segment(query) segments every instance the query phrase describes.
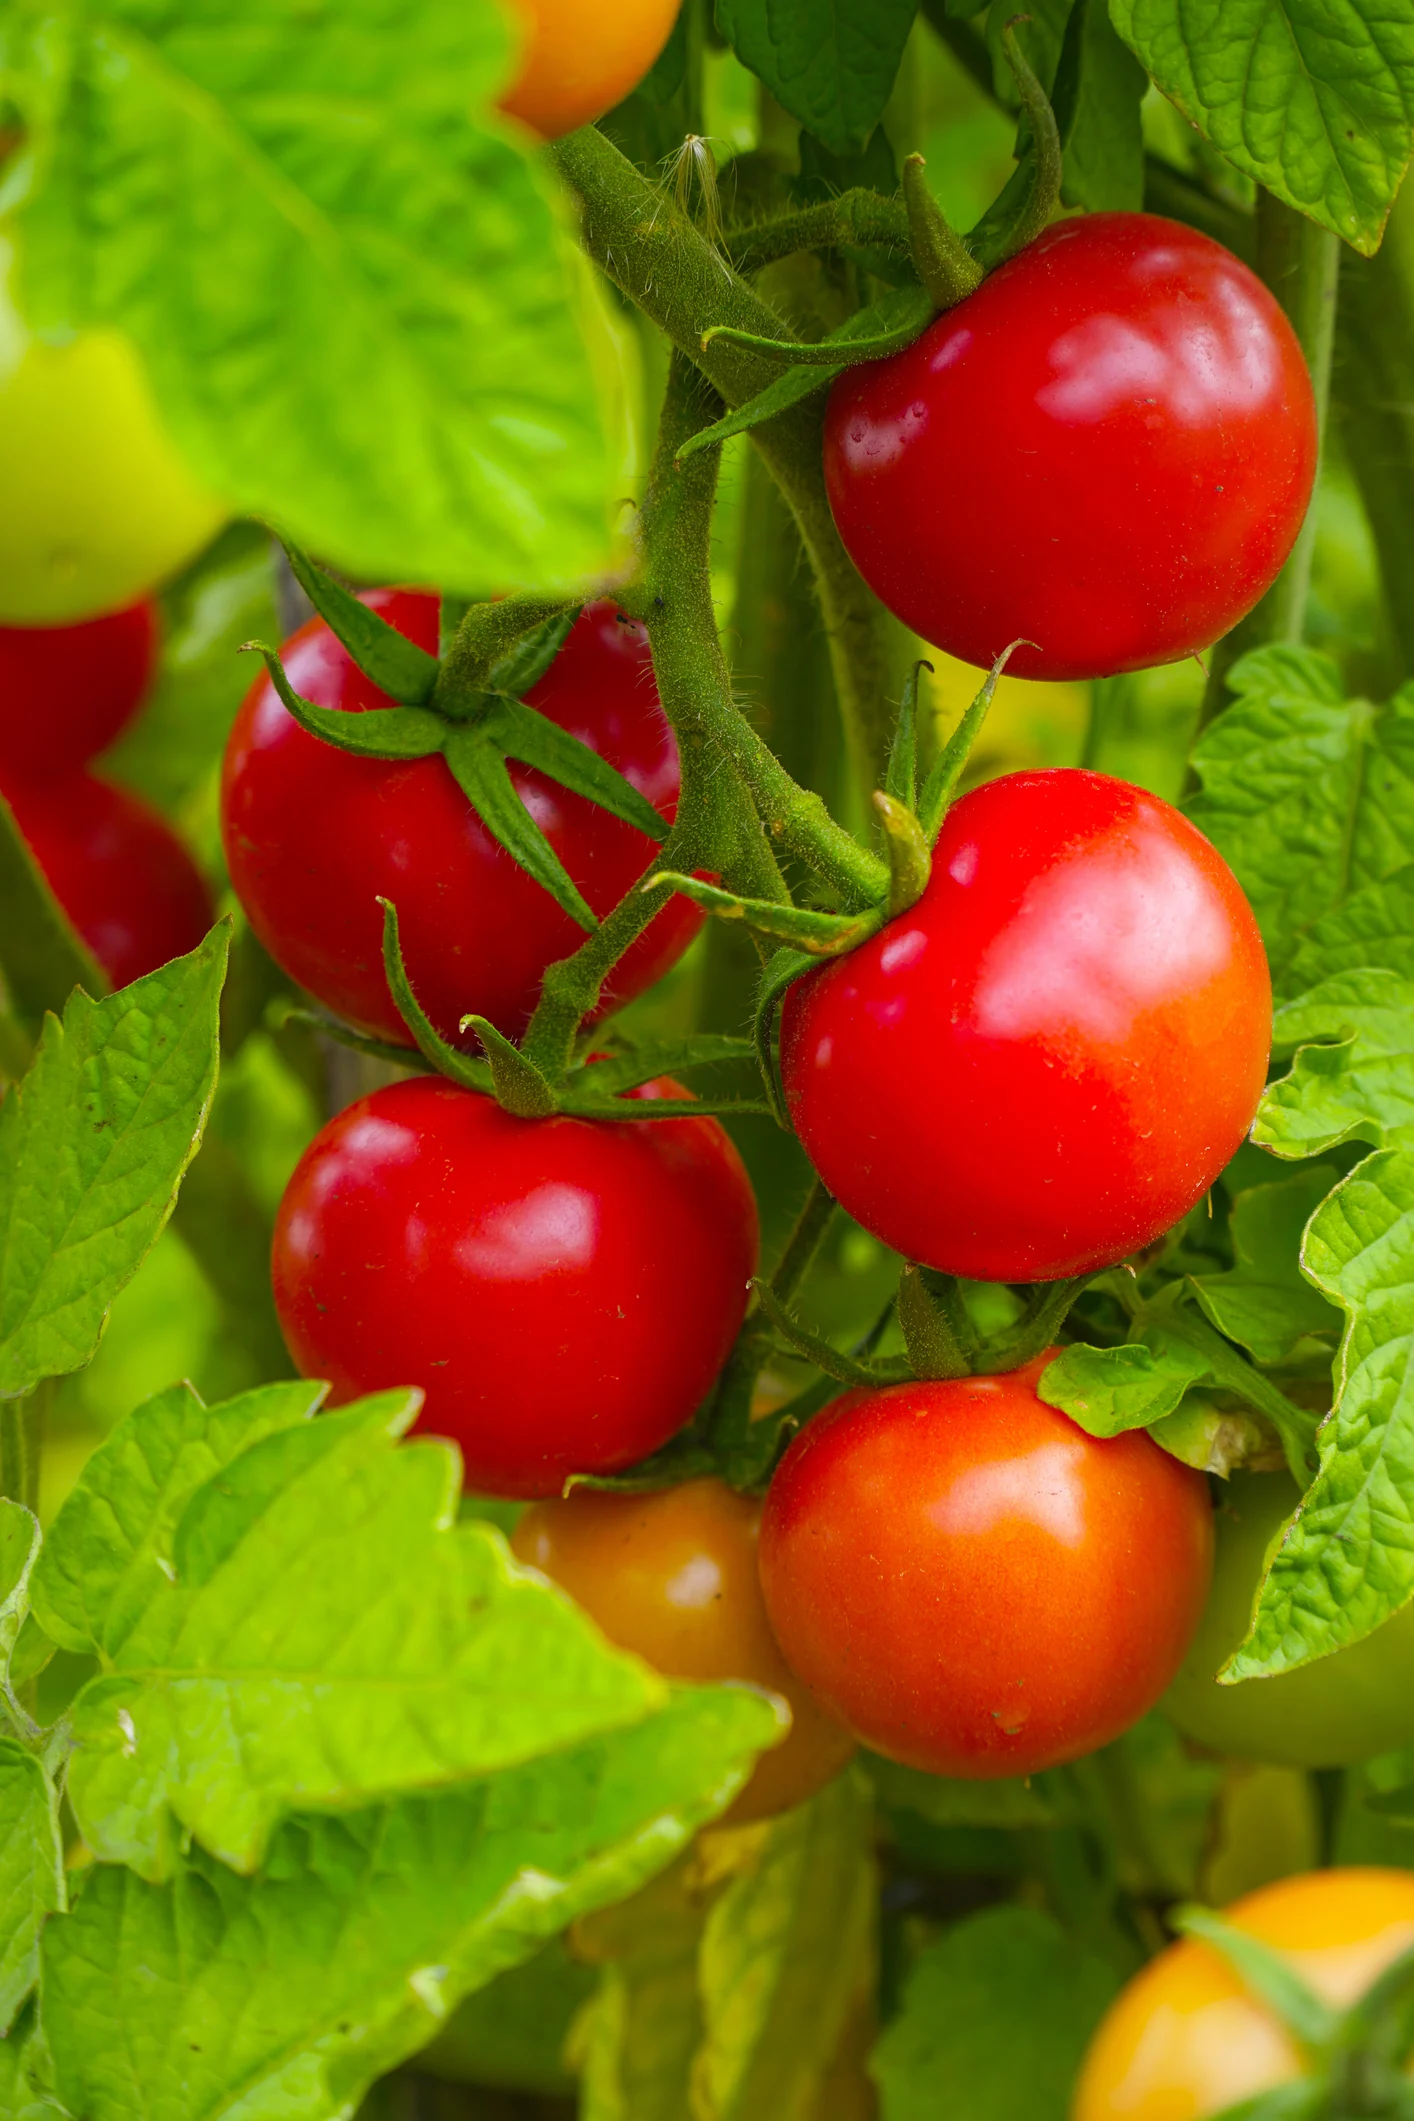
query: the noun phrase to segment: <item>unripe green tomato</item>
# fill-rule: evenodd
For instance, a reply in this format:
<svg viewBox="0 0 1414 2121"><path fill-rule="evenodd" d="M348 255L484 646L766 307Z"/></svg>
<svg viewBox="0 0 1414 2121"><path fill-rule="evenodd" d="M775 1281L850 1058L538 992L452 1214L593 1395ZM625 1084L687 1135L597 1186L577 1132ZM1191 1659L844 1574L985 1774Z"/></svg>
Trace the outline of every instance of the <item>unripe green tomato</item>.
<svg viewBox="0 0 1414 2121"><path fill-rule="evenodd" d="M0 575L0 624L62 624L98 616L138 600L201 551L231 512L199 485L166 435L136 351L124 336L105 329L80 332L65 345L42 343L29 332L8 293L14 246L0 236Z"/></svg>
<svg viewBox="0 0 1414 2121"><path fill-rule="evenodd" d="M1216 1546L1210 1598L1186 1659L1161 1705L1183 1734L1223 1754L1290 1767L1343 1766L1414 1742L1414 1605L1407 1606L1367 1638L1289 1674L1219 1687L1215 1676L1246 1633L1269 1547L1300 1499L1296 1485L1285 1473L1236 1475L1215 1518Z"/></svg>

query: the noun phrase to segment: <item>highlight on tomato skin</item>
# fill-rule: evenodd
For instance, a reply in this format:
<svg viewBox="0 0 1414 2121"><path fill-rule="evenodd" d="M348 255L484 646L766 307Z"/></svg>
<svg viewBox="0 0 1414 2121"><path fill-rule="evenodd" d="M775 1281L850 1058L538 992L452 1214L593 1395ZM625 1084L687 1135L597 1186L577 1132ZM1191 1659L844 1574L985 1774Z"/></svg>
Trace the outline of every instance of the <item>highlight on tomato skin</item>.
<svg viewBox="0 0 1414 2121"><path fill-rule="evenodd" d="M1290 2033L1215 1949L1187 1937L1167 1947L1127 1983L1091 2041L1076 2090L1070 2121L1206 2121L1266 2091L1298 2082L1308 2070ZM1291 1876L1246 1896L1223 1911L1226 1922L1276 1948L1318 1998L1339 2009L1351 2005L1414 1940L1414 1872L1353 1865Z"/></svg>
<svg viewBox="0 0 1414 2121"><path fill-rule="evenodd" d="M109 614L64 625L0 626L0 780L50 779L74 772L114 742L139 710L155 674L159 641L159 613L151 599L145 599Z"/></svg>
<svg viewBox="0 0 1414 2121"><path fill-rule="evenodd" d="M419 1428L457 1441L472 1492L529 1499L559 1494L570 1474L616 1472L651 1454L690 1419L725 1361L743 1317L760 1244L755 1200L741 1160L724 1129L670 1084L645 1089L684 1097L682 1121L604 1122L561 1116L526 1121L440 1077L416 1077L376 1091L336 1115L315 1138L290 1179L276 1221L272 1264L276 1310L300 1374L330 1380L337 1404L390 1385L418 1385L426 1395Z"/></svg>
<svg viewBox="0 0 1414 2121"><path fill-rule="evenodd" d="M1274 296L1245 265L1204 233L1149 214L1098 212L1056 222L900 353L844 371L832 386L825 424L825 478L834 519L852 559L881 600L928 643L984 669L1013 641L1015 675L1059 680L1100 677L1180 660L1206 649L1253 607L1278 574L1304 522L1319 453L1315 400L1300 342Z"/></svg>
<svg viewBox="0 0 1414 2121"><path fill-rule="evenodd" d="M787 992L781 1018L781 1075L792 1122L816 1170L849 1215L908 1260L972 1279L1050 1281L1115 1264L1165 1234L1200 1201L1244 1140L1265 1086L1271 1034L1271 984L1258 925L1239 883L1215 848L1172 805L1128 783L1080 768L1010 774L970 792L948 811L922 898L859 947L800 978Z"/></svg>
<svg viewBox="0 0 1414 2121"><path fill-rule="evenodd" d="M397 904L403 956L419 1003L449 1044L475 1046L460 1024L469 1013L487 1016L506 1036L519 1037L534 1010L545 966L574 952L585 932L489 835L441 756L388 761L341 753L298 726L263 673L242 702L226 746L221 787L222 837L232 884L259 939L288 975L326 1007L368 1035L410 1047L413 1041L388 989L382 956L383 897ZM527 702L602 754L670 823L681 786L676 745L658 699L645 632L604 599L583 611L550 669L526 695ZM511 781L595 913L605 916L645 871L656 851L653 839L535 771L510 762ZM394 704L363 675L322 619L312 619L281 652L291 686L317 705L362 714ZM598 1014L624 1004L661 977L682 954L703 923L700 910L678 895L663 908L614 969ZM437 650L439 599L421 590L365 591L363 600L418 646Z"/></svg>
<svg viewBox="0 0 1414 2121"><path fill-rule="evenodd" d="M788 1448L768 1490L760 1538L761 1579L771 1625L790 1666L828 1709L878 1753L925 1772L962 1779L1017 1777L1079 1757L1116 1737L1156 1704L1181 1661L1203 1609L1212 1567L1212 1512L1204 1477L1170 1456L1142 1430L1099 1441L1039 1399L1035 1386L1054 1349L1011 1373L852 1390L809 1424Z"/></svg>
<svg viewBox="0 0 1414 2121"><path fill-rule="evenodd" d="M568 1496L536 1503L523 1515L510 1540L516 1556L560 1585L619 1647L632 1651L668 1677L699 1681L739 1681L766 1688L788 1702L792 1726L781 1744L762 1755L749 1781L722 1819L731 1826L768 1818L806 1801L843 1769L855 1750L854 1737L826 1713L790 1671L770 1630L759 1583L757 1557L761 1504L710 1475L666 1489L637 1494L576 1488Z"/></svg>

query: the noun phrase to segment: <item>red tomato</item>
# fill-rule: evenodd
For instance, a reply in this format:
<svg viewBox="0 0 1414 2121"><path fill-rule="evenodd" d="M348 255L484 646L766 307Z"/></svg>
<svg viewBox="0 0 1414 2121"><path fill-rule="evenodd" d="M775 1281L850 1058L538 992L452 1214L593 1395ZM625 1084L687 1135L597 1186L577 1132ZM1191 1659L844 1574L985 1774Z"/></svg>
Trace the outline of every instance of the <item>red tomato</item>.
<svg viewBox="0 0 1414 2121"><path fill-rule="evenodd" d="M419 1385L427 1395L420 1425L460 1444L469 1487L492 1495L542 1497L557 1494L570 1472L610 1472L636 1462L666 1441L693 1413L721 1368L742 1319L759 1246L755 1202L741 1160L714 1118L632 1124L563 1117L526 1121L440 1078L416 1078L378 1091L339 1114L317 1136L294 1173L277 1217L273 1259L275 1300L288 1345L301 1372L330 1379L338 1402L387 1386ZM684 1095L664 1084L647 1095Z"/></svg>
<svg viewBox="0 0 1414 2121"><path fill-rule="evenodd" d="M1238 883L1214 848L1173 807L1134 786L1086 770L1010 774L967 795L947 815L923 898L863 945L790 988L782 1014L781 1069L792 1120L821 1177L851 1215L910 1260L986 1280L1046 1280L1108 1266L1164 1233L1200 1199L1243 1140L1263 1089L1271 1028L1271 988L1258 926Z"/></svg>
<svg viewBox="0 0 1414 2121"><path fill-rule="evenodd" d="M898 355L845 371L832 388L825 426L825 478L837 526L856 565L887 606L930 643L981 667L1018 637L1033 644L1012 658L1014 674L1047 679L1086 678L1178 660L1210 645L1251 608L1279 572L1305 516L1318 460L1315 402L1299 342L1274 298L1243 264L1204 234L1146 214L1099 213L1055 224Z"/></svg>
<svg viewBox="0 0 1414 2121"><path fill-rule="evenodd" d="M113 742L137 710L152 678L158 643L158 613L152 601L143 601L106 616L63 626L0 627L0 776L36 779L70 774Z"/></svg>
<svg viewBox="0 0 1414 2121"><path fill-rule="evenodd" d="M1116 1737L1156 1702L1180 1663L1203 1609L1211 1569L1213 1528L1205 1481L1137 1430L1100 1442L1039 1400L1034 1387L1049 1354L1010 1374L851 1391L808 1425L790 1447L769 1488L760 1533L760 1567L768 1614L788 1663L827 1707L874 1750L928 1772L973 1779L1019 1776L1080 1756Z"/></svg>
<svg viewBox="0 0 1414 2121"><path fill-rule="evenodd" d="M418 1000L445 1040L465 1045L458 1023L474 1011L516 1037L530 1018L546 965L575 951L584 933L487 833L440 756L405 762L361 758L337 751L299 728L263 677L244 700L227 745L222 788L222 828L231 880L258 937L290 976L329 1008L365 1032L406 1045L412 1042L383 977L381 895L397 904L405 962ZM610 760L668 820L674 815L680 782L676 746L658 702L645 634L602 602L585 610L547 675L527 695L529 702ZM653 859L649 837L531 770L511 764L512 782L590 905L601 916L610 911ZM318 705L365 713L394 704L365 678L324 623L314 619L288 642L283 657L293 689ZM654 982L681 954L702 922L698 909L675 897L628 953L613 975L612 1003L622 1004ZM380 590L364 599L408 637L431 652L437 647L438 600L423 591Z"/></svg>
<svg viewBox="0 0 1414 2121"><path fill-rule="evenodd" d="M215 918L208 888L184 846L157 812L131 793L82 772L56 782L7 784L5 792L18 824L60 904L117 989L196 947Z"/></svg>

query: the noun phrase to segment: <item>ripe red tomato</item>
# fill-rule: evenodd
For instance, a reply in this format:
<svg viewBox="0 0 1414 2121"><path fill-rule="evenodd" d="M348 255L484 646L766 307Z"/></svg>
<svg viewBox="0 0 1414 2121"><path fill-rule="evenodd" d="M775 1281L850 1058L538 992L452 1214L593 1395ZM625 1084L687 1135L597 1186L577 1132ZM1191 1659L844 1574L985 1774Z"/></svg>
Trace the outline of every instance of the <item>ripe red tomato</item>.
<svg viewBox="0 0 1414 2121"><path fill-rule="evenodd" d="M295 981L360 1030L395 1042L412 1043L383 977L381 895L397 904L404 958L417 999L445 1040L465 1045L458 1023L468 1013L484 1014L508 1036L518 1036L530 1017L546 965L577 949L584 931L492 840L440 757L388 762L341 753L300 729L263 676L243 702L227 745L222 784L222 828L231 881L261 942ZM602 602L584 611L553 665L526 699L612 762L667 820L674 814L679 788L677 747L658 702L645 634ZM601 916L611 910L653 858L649 837L531 770L511 764L512 782L589 904ZM365 678L323 621L313 620L285 646L284 663L295 692L323 706L364 713L394 704ZM621 1005L651 984L679 957L701 924L701 912L679 896L660 913L615 970L610 1002ZM364 600L410 639L435 652L439 601L423 592L381 589Z"/></svg>
<svg viewBox="0 0 1414 2121"><path fill-rule="evenodd" d="M825 425L825 477L835 520L854 562L885 604L930 643L981 667L1018 637L1031 643L1009 665L1016 675L1053 679L1088 678L1177 660L1209 646L1248 611L1275 578L1299 531L1312 490L1318 451L1314 398L1298 339L1272 295L1241 262L1204 234L1148 214L1098 213L1055 224L895 357L846 370L833 385Z"/></svg>
<svg viewBox="0 0 1414 2121"><path fill-rule="evenodd" d="M1110 1741L1154 1705L1178 1666L1203 1609L1211 1569L1212 1515L1204 1478L1168 1455L1141 1430L1098 1441L1038 1399L1035 1387L1047 1354L1010 1374L852 1390L808 1425L791 1446L771 1483L760 1531L760 1566L767 1611L788 1663L827 1707L877 1752L928 1772L973 1779L1019 1776L1078 1757Z"/></svg>
<svg viewBox="0 0 1414 2121"><path fill-rule="evenodd" d="M690 1417L720 1370L742 1319L759 1246L755 1202L742 1163L724 1130L710 1117L633 1124L560 1117L528 1121L440 1078L419 1078L377 1091L340 1113L317 1136L294 1173L277 1217L273 1258L275 1302L290 1351L302 1373L330 1379L338 1402L387 1386L419 1385L427 1395L420 1425L460 1444L469 1488L493 1495L536 1497L557 1494L569 1473L618 1471L659 1447ZM663 1084L646 1095L685 1095Z"/></svg>
<svg viewBox="0 0 1414 2121"><path fill-rule="evenodd" d="M518 75L499 105L547 139L555 139L598 117L629 94L655 62L666 43L678 12L679 0L618 0L609 8L599 0L513 0L517 12L525 21L526 41Z"/></svg>
<svg viewBox="0 0 1414 2121"><path fill-rule="evenodd" d="M791 1729L782 1744L762 1756L748 1783L725 1816L730 1824L765 1818L804 1802L838 1773L856 1748L853 1736L824 1711L790 1671L770 1630L759 1583L757 1553L761 1505L709 1476L643 1495L575 1489L568 1497L537 1503L521 1520L510 1542L518 1557L554 1580L588 1612L610 1640L669 1676L687 1680L736 1680L769 1689L785 1698L792 1712Z"/></svg>
<svg viewBox="0 0 1414 2121"><path fill-rule="evenodd" d="M781 1071L792 1120L821 1177L851 1215L907 1258L970 1278L1048 1280L1112 1264L1166 1231L1200 1199L1243 1140L1263 1089L1271 1034L1271 987L1257 924L1237 881L1213 847L1171 805L1124 782L1068 768L1008 775L965 796L947 815L923 898L858 949L806 976L788 991L782 1017Z"/></svg>
<svg viewBox="0 0 1414 2121"><path fill-rule="evenodd" d="M4 792L37 863L68 916L117 989L196 947L215 918L208 887L184 846L157 812L131 793L83 772L61 780L37 783L7 782Z"/></svg>
<svg viewBox="0 0 1414 2121"><path fill-rule="evenodd" d="M152 601L142 601L107 616L60 626L0 627L0 777L48 778L73 772L113 742L139 707L153 675L158 641L158 613Z"/></svg>
<svg viewBox="0 0 1414 2121"><path fill-rule="evenodd" d="M1100 2024L1081 2070L1072 2121L1204 2121L1307 2074L1293 2037L1217 1951L1194 1939L1183 1939L1159 1954L1125 1987ZM1227 1922L1277 1948L1316 1996L1338 2009L1351 2005L1414 1940L1414 1877L1405 1871L1350 1866L1286 1878L1240 1899L1224 1912Z"/></svg>

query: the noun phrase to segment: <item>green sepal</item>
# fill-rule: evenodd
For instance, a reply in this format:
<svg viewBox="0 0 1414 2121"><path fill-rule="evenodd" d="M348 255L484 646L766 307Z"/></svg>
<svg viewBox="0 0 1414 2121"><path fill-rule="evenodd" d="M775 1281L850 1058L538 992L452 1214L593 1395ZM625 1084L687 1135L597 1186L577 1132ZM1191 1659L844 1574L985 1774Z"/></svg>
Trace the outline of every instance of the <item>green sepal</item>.
<svg viewBox="0 0 1414 2121"><path fill-rule="evenodd" d="M402 1045L359 1032L353 1027L320 1011L293 1004L287 1004L271 1011L265 1020L272 1031L292 1026L329 1038L353 1051L415 1071L426 1072L433 1066L416 1048Z"/></svg>
<svg viewBox="0 0 1414 2121"><path fill-rule="evenodd" d="M920 1379L955 1379L968 1375L970 1366L945 1309L934 1300L917 1266L906 1265L900 1278L897 1299L898 1315L913 1374Z"/></svg>
<svg viewBox="0 0 1414 2121"><path fill-rule="evenodd" d="M582 605L568 596L525 592L493 601L465 604L454 636L445 642L433 704L454 723L476 716L488 690L526 690L536 680L521 673L535 669L549 629L566 611L577 617ZM536 647L527 651L525 664L517 663L518 650L528 636L535 637ZM509 673L510 683L500 679L502 672Z"/></svg>
<svg viewBox="0 0 1414 2121"><path fill-rule="evenodd" d="M1011 643L1000 653L958 725L932 766L918 799L917 810L928 848L934 847L956 788L992 701L998 681L1017 646L1031 645L1018 640Z"/></svg>
<svg viewBox="0 0 1414 2121"><path fill-rule="evenodd" d="M909 225L911 255L918 277L939 313L948 310L974 291L983 278L982 269L948 223L926 183L924 156L915 152L905 157L902 172L902 187Z"/></svg>
<svg viewBox="0 0 1414 2121"><path fill-rule="evenodd" d="M439 715L422 706L402 706L363 713L321 707L293 692L276 649L258 640L242 643L242 652L257 652L262 656L275 689L289 714L307 733L341 751L359 756L383 759L416 759L440 752L448 735L448 725Z"/></svg>
<svg viewBox="0 0 1414 2121"><path fill-rule="evenodd" d="M835 1347L804 1324L775 1294L765 1280L758 1278L752 1282L762 1311L787 1344L828 1376L848 1386L878 1386L906 1380L911 1374L909 1364L898 1357L882 1362L863 1362Z"/></svg>
<svg viewBox="0 0 1414 2121"><path fill-rule="evenodd" d="M742 331L730 326L713 326L702 334L703 349L716 340L768 354L797 367L837 370L859 363L883 359L910 346L937 314L935 302L925 288L911 286L896 290L850 319L851 328L842 327L819 342L778 339ZM721 439L716 427L695 438L692 447L702 447L706 439Z"/></svg>
<svg viewBox="0 0 1414 2121"><path fill-rule="evenodd" d="M1017 211L1001 239L996 262L1009 258L1036 238L1049 223L1060 200L1063 171L1063 157L1058 125L1049 98L1021 48L1013 22L1008 22L1002 32L1002 46L1033 136L1027 151L1026 188Z"/></svg>
<svg viewBox="0 0 1414 2121"><path fill-rule="evenodd" d="M772 1034L776 1008L788 987L818 964L819 960L800 951L786 948L776 951L764 968L758 989L753 1020L753 1040L757 1061L774 1115L783 1130L792 1131L778 1069Z"/></svg>
<svg viewBox="0 0 1414 2121"><path fill-rule="evenodd" d="M1198 1939L1227 1961L1249 1991L1272 2010L1295 2040L1308 2054L1318 2054L1333 2042L1340 2026L1340 2014L1318 1997L1281 1954L1263 1940L1237 1928L1208 1909L1198 1906L1183 1906L1170 1915L1171 1926L1184 1935Z"/></svg>
<svg viewBox="0 0 1414 2121"><path fill-rule="evenodd" d="M681 1432L648 1458L619 1474L571 1474L565 1481L561 1494L568 1495L579 1489L629 1493L643 1493L663 1490L719 1471L715 1453L690 1430Z"/></svg>
<svg viewBox="0 0 1414 2121"><path fill-rule="evenodd" d="M461 1020L461 1029L474 1031L486 1055L490 1070L494 1095L503 1109L521 1118L543 1118L559 1109L556 1091L537 1067L487 1019L472 1013Z"/></svg>
<svg viewBox="0 0 1414 2121"><path fill-rule="evenodd" d="M884 792L897 802L916 810L918 795L917 772L917 706L922 670L933 671L933 665L921 659L913 663L905 683L885 774Z"/></svg>
<svg viewBox="0 0 1414 2121"><path fill-rule="evenodd" d="M545 620L518 640L493 665L487 677L487 691L519 700L546 675L581 614L583 606L573 606Z"/></svg>
<svg viewBox="0 0 1414 2121"><path fill-rule="evenodd" d="M444 730L444 752L449 769L489 833L524 871L546 890L572 919L588 933L594 933L600 924L519 796L509 776L503 754L494 741L476 727L462 726Z"/></svg>
<svg viewBox="0 0 1414 2121"><path fill-rule="evenodd" d="M0 797L0 959L12 1001L23 1018L37 1027L48 1010L60 1015L70 994L80 987L96 1000L111 992L109 980L68 919L39 868L7 802ZM29 1060L21 1027L17 1026L9 1057L23 1070Z"/></svg>
<svg viewBox="0 0 1414 2121"><path fill-rule="evenodd" d="M619 1123L666 1123L713 1116L774 1118L773 1108L765 1101L730 1097L694 1097L689 1100L640 1100L622 1096L605 1098L574 1087L558 1093L558 1110L571 1116L590 1119L603 1119Z"/></svg>
<svg viewBox="0 0 1414 2121"><path fill-rule="evenodd" d="M858 915L843 916L773 901L744 898L691 876L666 871L657 873L641 887L646 890L668 885L718 917L742 922L757 933L818 959L840 955L867 939L879 927L883 912L869 909Z"/></svg>
<svg viewBox="0 0 1414 2121"><path fill-rule="evenodd" d="M754 1046L751 1040L730 1034L705 1033L683 1039L658 1041L625 1053L592 1062L592 1080L604 1095L616 1095L665 1075L675 1076L694 1068L754 1058Z"/></svg>
<svg viewBox="0 0 1414 2121"><path fill-rule="evenodd" d="M602 756L539 711L512 697L493 698L475 725L477 732L489 738L506 754L585 798L661 844L670 828L650 802Z"/></svg>
<svg viewBox="0 0 1414 2121"><path fill-rule="evenodd" d="M281 539L292 573L316 610L364 674L381 690L403 705L421 706L430 698L438 677L439 659L405 637L352 592L315 565L301 549Z"/></svg>
<svg viewBox="0 0 1414 2121"><path fill-rule="evenodd" d="M886 909L889 919L903 914L918 902L926 889L931 871L930 850L921 825L911 808L881 790L874 793L873 803L883 829L885 852L889 863L890 880Z"/></svg>
<svg viewBox="0 0 1414 2121"><path fill-rule="evenodd" d="M416 1000L401 952L398 917L394 903L386 898L379 899L384 909L383 958L386 978L392 997L419 1051L432 1068L465 1089L494 1095L492 1076L489 1066L457 1051L438 1034Z"/></svg>

